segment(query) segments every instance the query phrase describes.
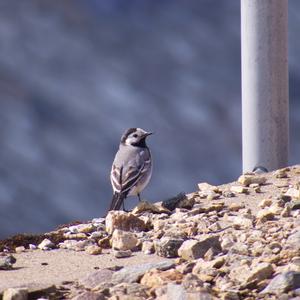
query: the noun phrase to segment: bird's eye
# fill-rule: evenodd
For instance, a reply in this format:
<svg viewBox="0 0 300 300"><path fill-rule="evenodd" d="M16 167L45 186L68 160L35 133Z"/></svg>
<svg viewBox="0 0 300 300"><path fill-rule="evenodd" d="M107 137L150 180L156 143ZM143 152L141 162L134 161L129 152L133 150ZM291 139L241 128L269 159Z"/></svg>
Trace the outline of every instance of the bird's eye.
<svg viewBox="0 0 300 300"><path fill-rule="evenodd" d="M134 134L133 137L136 138L139 136L136 134Z"/></svg>

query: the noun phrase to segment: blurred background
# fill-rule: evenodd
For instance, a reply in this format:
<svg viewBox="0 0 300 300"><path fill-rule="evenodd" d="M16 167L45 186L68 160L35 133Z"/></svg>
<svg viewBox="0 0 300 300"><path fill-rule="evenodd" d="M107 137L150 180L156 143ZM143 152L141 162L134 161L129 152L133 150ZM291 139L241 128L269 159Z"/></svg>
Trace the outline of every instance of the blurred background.
<svg viewBox="0 0 300 300"><path fill-rule="evenodd" d="M109 175L112 161L117 150L121 134L129 127L140 127L156 133L148 140L154 159L154 170L152 180L142 196L150 201L159 201L183 191L188 192L194 191L198 182L206 181L213 184L225 183L236 179L242 170L241 153L240 1L198 0L88 0L1 0L0 6L0 239L18 232L40 232L53 229L56 225L74 220L86 220L104 215L112 196ZM299 163L300 143L300 65L299 56L300 0L289 0L289 56L290 68L291 164ZM133 198L127 202L127 207L136 203L137 199Z"/></svg>

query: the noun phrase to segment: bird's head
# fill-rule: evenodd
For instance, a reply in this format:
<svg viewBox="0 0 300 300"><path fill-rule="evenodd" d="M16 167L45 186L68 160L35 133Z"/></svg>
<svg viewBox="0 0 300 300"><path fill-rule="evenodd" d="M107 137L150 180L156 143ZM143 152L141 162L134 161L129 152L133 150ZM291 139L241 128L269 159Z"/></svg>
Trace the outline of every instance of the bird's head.
<svg viewBox="0 0 300 300"><path fill-rule="evenodd" d="M121 144L134 146L141 147L146 147L146 145L145 141L148 136L152 134L152 132L147 132L144 130L140 128L128 128L122 136L121 140Z"/></svg>

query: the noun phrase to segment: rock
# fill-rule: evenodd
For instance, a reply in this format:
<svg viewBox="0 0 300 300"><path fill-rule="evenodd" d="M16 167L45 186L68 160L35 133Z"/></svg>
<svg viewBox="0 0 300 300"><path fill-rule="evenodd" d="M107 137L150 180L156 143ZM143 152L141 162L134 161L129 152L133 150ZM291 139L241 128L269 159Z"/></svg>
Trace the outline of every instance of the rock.
<svg viewBox="0 0 300 300"><path fill-rule="evenodd" d="M245 175L241 175L238 179L238 182L243 185L246 186L248 186L252 184L257 184L261 185L265 183L267 181L266 177L257 175L251 175L243 174Z"/></svg>
<svg viewBox="0 0 300 300"><path fill-rule="evenodd" d="M295 210L300 209L300 201L299 200L297 201L292 201L290 204L290 206L291 210Z"/></svg>
<svg viewBox="0 0 300 300"><path fill-rule="evenodd" d="M105 300L106 298L103 294L99 294L94 292L86 291L72 298L74 300Z"/></svg>
<svg viewBox="0 0 300 300"><path fill-rule="evenodd" d="M188 240L184 242L178 250L178 255L184 259L187 260L192 260L200 258L203 258L206 253L209 249L212 249L214 254L216 254L222 251L222 248L218 236L213 236L209 237L204 237L199 240Z"/></svg>
<svg viewBox="0 0 300 300"><path fill-rule="evenodd" d="M300 190L295 188L289 188L285 194L283 195L288 196L289 196L296 199L300 199Z"/></svg>
<svg viewBox="0 0 300 300"><path fill-rule="evenodd" d="M280 170L276 170L274 173L275 178L286 178L288 176L286 170L284 169L278 169Z"/></svg>
<svg viewBox="0 0 300 300"><path fill-rule="evenodd" d="M94 231L95 229L94 225L91 223L87 224L82 224L74 225L69 227L69 231L72 233L90 233Z"/></svg>
<svg viewBox="0 0 300 300"><path fill-rule="evenodd" d="M102 253L102 248L96 245L90 245L86 247L85 250L88 254L94 255L98 255Z"/></svg>
<svg viewBox="0 0 300 300"><path fill-rule="evenodd" d="M144 241L142 245L142 252L146 254L150 254L154 253L155 249L154 247L154 243L151 241Z"/></svg>
<svg viewBox="0 0 300 300"><path fill-rule="evenodd" d="M3 296L2 299L5 300L27 300L28 298L28 289L26 288L8 288L3 292Z"/></svg>
<svg viewBox="0 0 300 300"><path fill-rule="evenodd" d="M216 199L220 198L220 194L213 191L208 191L207 190L206 195L207 200L212 201L212 200L216 200Z"/></svg>
<svg viewBox="0 0 300 300"><path fill-rule="evenodd" d="M115 229L112 236L112 246L114 249L123 250L130 250L134 249L137 245L138 244L138 240L135 234L130 232L122 231L124 230Z"/></svg>
<svg viewBox="0 0 300 300"><path fill-rule="evenodd" d="M267 294L265 293L271 294L275 294L279 295L286 292L300 288L300 272L288 271L290 272L286 272L279 274L271 280L271 281L263 291L261 291L261 294Z"/></svg>
<svg viewBox="0 0 300 300"><path fill-rule="evenodd" d="M237 215L239 216L234 216L229 219L229 220L233 221L234 228L238 229L243 228L248 229L253 227L253 220L251 216L247 215Z"/></svg>
<svg viewBox="0 0 300 300"><path fill-rule="evenodd" d="M261 200L261 202L257 205L262 208L263 208L271 206L273 202L272 199L268 198L266 199Z"/></svg>
<svg viewBox="0 0 300 300"><path fill-rule="evenodd" d="M163 201L162 203L162 207L163 207L169 210L169 211L173 211L176 207L185 207L189 206L190 209L193 205L195 201L193 197L188 197L183 193L181 193L176 196Z"/></svg>
<svg viewBox="0 0 300 300"><path fill-rule="evenodd" d="M16 247L15 250L16 253L21 253L26 251L26 250L24 246L18 246L20 247Z"/></svg>
<svg viewBox="0 0 300 300"><path fill-rule="evenodd" d="M87 239L87 234L80 232L82 233L75 233L67 232L65 233L64 234L64 238L67 239L79 240L83 240Z"/></svg>
<svg viewBox="0 0 300 300"><path fill-rule="evenodd" d="M285 205L285 206L284 208L280 214L281 217L290 217L291 213L291 207L289 205Z"/></svg>
<svg viewBox="0 0 300 300"><path fill-rule="evenodd" d="M167 209L161 206L156 205L145 201L140 201L137 206L133 209L132 214L137 215L147 211L149 212L156 213L165 213L170 214L170 211Z"/></svg>
<svg viewBox="0 0 300 300"><path fill-rule="evenodd" d="M132 255L132 251L130 250L113 250L113 255L117 258L126 258L131 256Z"/></svg>
<svg viewBox="0 0 300 300"><path fill-rule="evenodd" d="M252 281L257 281L257 282L270 278L274 271L274 270L271 264L270 263L262 262L264 263L260 263L250 270L250 272L247 278L246 279L246 283L248 283Z"/></svg>
<svg viewBox="0 0 300 300"><path fill-rule="evenodd" d="M245 205L242 203L231 203L229 206L229 210L232 211L236 212L240 210L241 209L245 208Z"/></svg>
<svg viewBox="0 0 300 300"><path fill-rule="evenodd" d="M179 284L169 283L167 285L167 299L178 300L188 299L187 298L187 293L185 289L184 289L182 285Z"/></svg>
<svg viewBox="0 0 300 300"><path fill-rule="evenodd" d="M248 189L246 187L242 186L231 186L230 191L234 193L242 194L246 194L248 193Z"/></svg>
<svg viewBox="0 0 300 300"><path fill-rule="evenodd" d="M264 223L265 222L271 220L273 220L275 216L273 212L268 209L263 209L259 211L258 210L256 217L258 222Z"/></svg>
<svg viewBox="0 0 300 300"><path fill-rule="evenodd" d="M44 250L49 250L54 248L55 246L55 244L51 242L52 241L48 239L44 239L38 246L39 249Z"/></svg>
<svg viewBox="0 0 300 300"><path fill-rule="evenodd" d="M99 245L102 249L106 249L111 248L110 239L110 237L108 236L103 238L99 240L98 241L98 247Z"/></svg>
<svg viewBox="0 0 300 300"><path fill-rule="evenodd" d="M114 272L108 269L102 269L91 273L84 277L80 279L79 280L79 284L83 286L87 289L93 289L97 287L100 284L106 281L110 281L114 273Z"/></svg>
<svg viewBox="0 0 300 300"><path fill-rule="evenodd" d="M155 250L157 255L164 257L170 258L177 257L178 255L178 250L184 241L184 240L180 238L164 237L163 238L157 241L156 240L154 244Z"/></svg>
<svg viewBox="0 0 300 300"><path fill-rule="evenodd" d="M289 236L286 242L285 246L289 249L296 250L294 251L299 251L300 249L300 232L299 230Z"/></svg>
<svg viewBox="0 0 300 300"><path fill-rule="evenodd" d="M238 292L234 291L226 291L228 292L221 293L220 297L221 295L221 298L219 299L224 300L239 300L240 298Z"/></svg>
<svg viewBox="0 0 300 300"><path fill-rule="evenodd" d="M0 270L9 270L13 269L13 264L17 263L16 262L16 258L14 256L10 255L7 256L1 257L0 258Z"/></svg>
<svg viewBox="0 0 300 300"><path fill-rule="evenodd" d="M130 213L127 213L123 211L109 211L106 217L106 230L109 234L113 233L115 229L117 229L125 231L133 231L138 232L146 230L146 226L145 222L136 216Z"/></svg>
<svg viewBox="0 0 300 300"><path fill-rule="evenodd" d="M32 250L36 250L37 248L37 246L33 244L29 244L29 249Z"/></svg>
<svg viewBox="0 0 300 300"><path fill-rule="evenodd" d="M201 182L203 183L199 183L198 186L199 190L203 192L212 191L216 192L220 192L219 188L216 186L209 184L205 182Z"/></svg>
<svg viewBox="0 0 300 300"><path fill-rule="evenodd" d="M162 261L157 263L149 263L132 266L125 267L122 269L114 273L112 277L113 282L116 284L123 282L131 283L136 282L138 282L141 277L148 271L152 269L165 270L167 270L173 267L174 265L175 264L171 261L167 260L166 261Z"/></svg>
<svg viewBox="0 0 300 300"><path fill-rule="evenodd" d="M84 251L86 247L87 247L93 244L94 243L90 240L83 240L79 241L75 240L66 240L63 242L58 244L59 248L71 250L78 251Z"/></svg>
<svg viewBox="0 0 300 300"><path fill-rule="evenodd" d="M182 280L184 275L175 269L170 269L166 271L162 272L161 270L154 269L152 270L147 271L141 279L140 283L151 288L156 288L167 283L171 281L178 282Z"/></svg>

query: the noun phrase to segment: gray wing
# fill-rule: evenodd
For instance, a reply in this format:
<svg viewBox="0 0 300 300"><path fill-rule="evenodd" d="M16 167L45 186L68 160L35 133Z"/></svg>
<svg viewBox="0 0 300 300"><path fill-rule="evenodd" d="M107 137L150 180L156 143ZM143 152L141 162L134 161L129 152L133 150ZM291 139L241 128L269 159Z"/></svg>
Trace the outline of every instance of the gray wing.
<svg viewBox="0 0 300 300"><path fill-rule="evenodd" d="M111 181L113 188L114 192L121 193L126 197L129 192L130 192L131 188L135 186L138 182L143 174L147 172L151 166L151 158L150 153L148 148L139 149L139 148L127 146L121 146L116 156L112 167L111 174Z"/></svg>

